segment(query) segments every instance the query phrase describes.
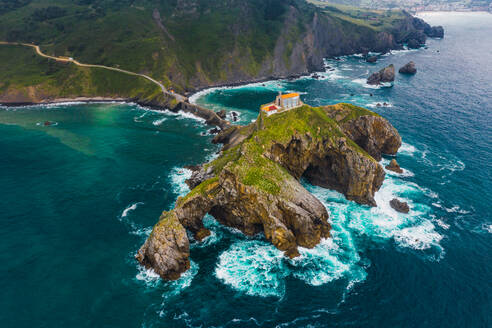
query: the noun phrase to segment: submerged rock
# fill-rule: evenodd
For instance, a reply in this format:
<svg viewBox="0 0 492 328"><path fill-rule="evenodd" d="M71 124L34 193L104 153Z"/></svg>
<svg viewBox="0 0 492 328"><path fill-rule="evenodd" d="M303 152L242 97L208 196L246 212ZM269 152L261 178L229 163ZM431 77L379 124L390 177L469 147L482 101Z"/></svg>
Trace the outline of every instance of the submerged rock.
<svg viewBox="0 0 492 328"><path fill-rule="evenodd" d="M316 108L305 106L269 116L261 112L255 123L243 127L237 126L228 128L214 138L215 143L224 143L222 154L211 162L196 168L191 177L187 182L192 190L189 194L177 200L175 208L164 215L138 253L137 258L142 264L151 267L165 279L174 279L176 272L184 272L189 264L185 259L189 251L188 241L183 229L190 231L196 240L201 240L210 233L204 226L202 220L208 212L220 223L237 229L251 236L263 231L266 239L289 257L299 256L298 247L314 248L323 238L330 237L330 226L326 209L320 201L305 189L299 181L303 177L311 183L340 191L349 199L375 207L374 193L381 187L385 174L382 167L373 156L380 158L381 153L395 154L401 144L401 139L395 129L384 119L371 111L348 104L340 104Z"/></svg>
<svg viewBox="0 0 492 328"><path fill-rule="evenodd" d="M401 213L409 213L409 209L410 210L408 205L406 202L402 202L399 200L395 198L390 201L390 206L397 211Z"/></svg>
<svg viewBox="0 0 492 328"><path fill-rule="evenodd" d="M404 172L403 171L395 159L392 159L390 163L390 164L385 167L387 169L395 172L400 174Z"/></svg>
<svg viewBox="0 0 492 328"><path fill-rule="evenodd" d="M370 56L366 58L366 62L371 63L376 63L378 58L377 56Z"/></svg>
<svg viewBox="0 0 492 328"><path fill-rule="evenodd" d="M417 70L413 61L410 61L410 62L403 66L399 69L399 73L404 74L416 74Z"/></svg>
<svg viewBox="0 0 492 328"><path fill-rule="evenodd" d="M378 72L371 74L367 80L367 83L373 85L377 85L382 83L393 82L395 78L395 69L393 64L390 64L390 65L382 69Z"/></svg>

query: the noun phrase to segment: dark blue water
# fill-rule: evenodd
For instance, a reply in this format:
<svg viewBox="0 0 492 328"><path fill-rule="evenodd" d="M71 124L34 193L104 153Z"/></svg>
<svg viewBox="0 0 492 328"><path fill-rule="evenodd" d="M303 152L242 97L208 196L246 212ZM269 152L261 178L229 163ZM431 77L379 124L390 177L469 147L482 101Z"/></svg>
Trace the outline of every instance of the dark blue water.
<svg viewBox="0 0 492 328"><path fill-rule="evenodd" d="M184 165L205 162L217 151L201 122L187 117L149 111L133 105L114 104L64 105L0 110L0 188L0 260L0 322L7 327L57 326L90 327L111 326L176 327L491 327L492 323L492 251L491 180L492 164L492 14L449 14L426 16L429 22L446 26L446 39L429 41L429 49L396 53L382 57L376 65L368 64L355 55L326 63L335 70L325 72L320 80L305 78L290 82L278 81L196 95L196 101L211 107L239 111L242 124L255 119L260 104L270 101L280 89L300 91L304 101L312 105L349 102L369 107L386 117L399 131L405 142L396 159L406 171L401 175L389 173L376 198L378 208L367 208L348 201L336 192L306 185L329 208L334 237L312 250L301 250L302 257L291 262L262 238L245 238L241 233L222 227L208 216L205 223L214 233L204 243L191 245L192 268L177 282L165 282L138 266L133 257L162 211L171 208L178 195L186 193ZM394 88L372 89L363 82L369 73L393 62L398 68L410 60L416 61L419 72L413 77L398 76ZM409 202L412 211L407 215L398 214L387 205L395 195ZM44 126L45 120L58 124Z"/></svg>

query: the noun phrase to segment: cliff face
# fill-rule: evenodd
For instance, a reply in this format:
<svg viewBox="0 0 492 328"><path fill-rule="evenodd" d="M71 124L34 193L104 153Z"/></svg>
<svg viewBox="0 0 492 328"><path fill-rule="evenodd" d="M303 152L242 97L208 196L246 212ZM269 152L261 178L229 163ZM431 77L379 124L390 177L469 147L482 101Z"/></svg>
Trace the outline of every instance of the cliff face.
<svg viewBox="0 0 492 328"><path fill-rule="evenodd" d="M410 43L417 42L418 46L425 44L427 37L443 37L443 27L432 27L420 19L403 12L389 23L383 15L376 19L375 25L384 25L385 27L373 27L365 22L352 21L342 15L333 15L326 11L319 10L307 5L301 5L302 1L287 1L278 5L286 11L276 19L278 33L271 34L270 47L265 48L263 56L252 56L252 49L240 42L241 33L247 33L252 28L238 17L237 26L232 27L233 32L231 36L233 46L225 52L222 63L219 68L220 73L216 78L206 71L199 62L197 74L188 83L187 90L193 90L211 86L243 83L253 81L301 75L324 69L323 59L327 58L357 53L378 52L384 53L394 49L402 49L404 43ZM246 19L252 10L248 7L253 4L246 1L242 5Z"/></svg>
<svg viewBox="0 0 492 328"><path fill-rule="evenodd" d="M291 5L286 8L286 12L283 16L279 33L274 43L274 48L267 50L267 54L258 61L249 55L250 51L245 51L237 45L228 52L225 58L237 58L237 60L225 60L220 69L222 75L216 80L202 70L191 80L188 88L192 90L211 86L233 84L276 78L281 78L306 74L315 71L324 70L324 58L346 55L357 53L378 52L384 53L392 49L401 49L404 42L415 34L425 44L425 35L423 25L421 30L417 29L421 25L413 24L413 17L404 16L395 22L392 29L375 29L362 25L355 24L318 10L307 13L300 8ZM258 69L249 69L250 65ZM233 38L240 38L236 34Z"/></svg>
<svg viewBox="0 0 492 328"><path fill-rule="evenodd" d="M177 246L175 235L161 227L169 226L170 217L179 227L178 232L185 228L194 234L196 240L200 240L209 234L202 224L203 215L209 213L221 223L238 229L249 236L263 231L267 240L290 257L299 256L298 246L312 248L329 235L328 215L324 206L299 183L301 176L314 184L340 191L349 199L375 207L374 194L380 187L384 178L384 170L368 152L379 158L382 153L395 154L401 144L401 139L396 131L385 119L367 110L347 104L314 108L306 106L270 116L261 113L256 122L244 127L231 127L216 137L215 141L224 143L223 152L219 158L198 168L188 182L193 191L177 201L175 209L164 215L138 253L137 258L142 264L155 269L165 279L175 279L176 265L184 272L187 268L187 262L182 260L188 255L189 249L183 241ZM176 256L169 264L163 258Z"/></svg>

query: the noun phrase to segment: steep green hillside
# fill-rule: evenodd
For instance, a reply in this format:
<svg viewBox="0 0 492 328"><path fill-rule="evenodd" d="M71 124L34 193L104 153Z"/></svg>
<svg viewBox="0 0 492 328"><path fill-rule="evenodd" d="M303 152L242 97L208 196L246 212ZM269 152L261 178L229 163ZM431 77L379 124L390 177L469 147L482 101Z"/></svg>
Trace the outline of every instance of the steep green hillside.
<svg viewBox="0 0 492 328"><path fill-rule="evenodd" d="M377 14L369 12L355 14L347 9L336 7L321 9L303 0L65 0L0 0L0 40L40 44L42 51L52 55L73 57L84 63L107 65L149 75L180 92L192 91L203 87L308 73L323 68L323 57L340 55L371 50L384 51L399 46L391 34L409 18L401 13ZM5 74L7 62L0 62L0 80L10 82ZM25 63L19 59L16 63L9 60L9 65L21 66ZM16 58L11 47L1 51L13 53L5 56ZM47 67L38 67L42 72Z"/></svg>
<svg viewBox="0 0 492 328"><path fill-rule="evenodd" d="M0 75L0 93L3 101L14 102L39 101L60 98L89 97L95 96L117 98L137 98L141 99L150 98L161 93L160 88L144 78L131 76L125 74L97 68L83 68L70 64L60 63L43 58L35 54L32 48L20 46L9 46L1 45L0 50L0 60L2 68Z"/></svg>

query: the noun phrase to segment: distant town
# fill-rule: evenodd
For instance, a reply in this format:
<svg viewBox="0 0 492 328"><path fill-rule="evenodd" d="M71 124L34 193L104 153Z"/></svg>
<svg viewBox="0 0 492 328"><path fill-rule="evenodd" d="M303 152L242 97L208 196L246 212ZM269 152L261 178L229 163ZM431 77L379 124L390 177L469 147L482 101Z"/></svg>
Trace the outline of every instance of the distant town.
<svg viewBox="0 0 492 328"><path fill-rule="evenodd" d="M492 12L492 0L463 0L459 1L441 0L319 0L319 2L334 3L357 6L359 7L373 9L395 9L397 8L404 9L411 12L436 11L461 11L465 12L472 11L481 11Z"/></svg>

